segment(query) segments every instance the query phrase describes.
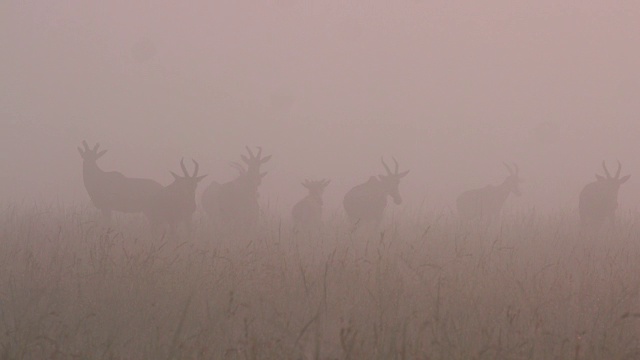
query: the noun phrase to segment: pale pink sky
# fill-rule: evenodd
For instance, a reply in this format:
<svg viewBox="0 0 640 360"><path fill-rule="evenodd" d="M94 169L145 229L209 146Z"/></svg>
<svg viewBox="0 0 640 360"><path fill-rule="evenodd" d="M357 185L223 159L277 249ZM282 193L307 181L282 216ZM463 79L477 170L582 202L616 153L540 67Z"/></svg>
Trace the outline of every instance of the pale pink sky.
<svg viewBox="0 0 640 360"><path fill-rule="evenodd" d="M304 192L294 192L300 179L329 177L335 180L326 193L330 206L336 209L347 188L380 171L379 157L395 155L412 173L400 187L409 203L419 203L425 196L434 209L449 206L461 190L500 181L505 174L501 161L518 161L527 182L516 204L553 208L572 205L581 186L592 179L602 160L622 160L625 172L634 175L621 191L621 205L634 208L640 200L640 163L637 159L640 121L640 2L575 1L414 1L306 2L287 0L262 2L236 1L147 2L137 1L8 1L0 3L0 177L0 199L52 195L86 202L80 175L81 162L74 149L81 140L98 141L111 150L100 165L134 176L150 176L166 183L180 156L197 157L212 179L224 180L233 174L226 161L237 159L245 144L264 146L266 152L274 154L262 192L285 208Z"/></svg>

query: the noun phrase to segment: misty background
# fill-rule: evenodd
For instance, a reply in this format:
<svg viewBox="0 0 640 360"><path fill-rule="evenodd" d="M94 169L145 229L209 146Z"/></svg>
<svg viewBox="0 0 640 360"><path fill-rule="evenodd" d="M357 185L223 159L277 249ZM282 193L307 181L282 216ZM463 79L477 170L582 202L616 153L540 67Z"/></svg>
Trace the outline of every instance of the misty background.
<svg viewBox="0 0 640 360"><path fill-rule="evenodd" d="M230 1L153 2L131 1L85 2L0 1L0 199L7 201L58 201L68 203L89 202L82 181L82 162L75 148L85 139L110 151L97 163L104 170L117 170L131 177L149 177L168 185L181 157L198 159L202 173L209 174L198 190L202 191L212 180L227 181L236 174L227 162L237 161L245 146L260 146L274 158L263 167L269 172L260 189L262 203L285 213L306 191L299 183L305 179L333 179L325 194L325 210L341 209L341 199L348 188L384 172L379 157L397 157L401 170L412 169L399 187L406 205L448 211L461 191L501 182L507 174L502 162L516 162L525 181L522 198L510 198L507 208L575 209L580 189L602 172L600 162L606 159L613 174L618 158L632 179L620 189L620 206L635 210L640 200L640 162L637 145L640 133L640 3L629 1L538 1L529 3L508 1L354 1L344 2L276 0L264 2Z"/></svg>

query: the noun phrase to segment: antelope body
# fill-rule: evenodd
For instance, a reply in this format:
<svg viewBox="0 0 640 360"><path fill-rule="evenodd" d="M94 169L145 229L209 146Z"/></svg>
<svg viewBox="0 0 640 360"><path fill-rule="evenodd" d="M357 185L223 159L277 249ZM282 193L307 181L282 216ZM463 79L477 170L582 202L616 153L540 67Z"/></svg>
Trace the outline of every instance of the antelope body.
<svg viewBox="0 0 640 360"><path fill-rule="evenodd" d="M83 181L88 194L94 206L102 211L103 215L108 218L111 216L112 211L116 211L128 213L142 212L149 206L149 202L151 198L156 192L162 188L161 184L153 180L127 177L120 172L112 171L107 172L100 169L96 161L108 151L104 150L99 151L99 144L96 144L93 148L89 148L87 141L82 141L83 148L78 147L78 151L83 159Z"/></svg>
<svg viewBox="0 0 640 360"><path fill-rule="evenodd" d="M355 186L345 194L343 201L343 205L349 220L354 226L360 223L368 222L377 225L381 222L387 203L387 197L391 196L397 206L402 203L402 199L399 193L399 180L408 174L409 170L399 173L398 170L398 164L394 157L395 168L393 173L382 159L382 163L386 171L386 175L373 176L365 183Z"/></svg>
<svg viewBox="0 0 640 360"><path fill-rule="evenodd" d="M596 181L586 185L580 193L579 198L579 210L581 225L586 228L599 229L607 218L613 226L615 223L615 213L618 206L618 194L620 185L626 182L630 178L630 174L620 178L621 168L620 162L618 162L618 168L616 174L612 177L607 169L604 160L602 164L606 177L596 174Z"/></svg>
<svg viewBox="0 0 640 360"><path fill-rule="evenodd" d="M457 198L456 203L459 216L463 220L481 219L492 220L498 217L508 196L512 193L517 196L521 195L519 184L521 182L518 166L514 164L512 169L506 162L505 166L509 172L509 176L506 177L502 184L498 185L488 185L482 188L465 191Z"/></svg>
<svg viewBox="0 0 640 360"><path fill-rule="evenodd" d="M151 199L149 207L145 210L145 214L151 223L152 229L156 230L160 226L164 224L170 226L170 231L175 232L178 224L183 223L189 228L192 216L196 209L195 195L197 184L207 175L198 176L199 164L194 160L194 171L192 175L189 174L184 163L184 159L181 159L180 164L183 173L182 177L171 171L174 180L172 183L158 190Z"/></svg>
<svg viewBox="0 0 640 360"><path fill-rule="evenodd" d="M213 181L204 192L201 200L202 206L206 213L220 226L243 226L250 227L254 226L258 223L259 217L258 188L262 179L267 173L260 173L260 166L268 161L272 156L262 157L262 148L258 147L258 151L256 155L246 146L249 156L241 155L242 160L247 166L246 170L242 165L234 163L234 165L240 172L239 176L233 180L223 184Z"/></svg>
<svg viewBox="0 0 640 360"><path fill-rule="evenodd" d="M301 184L309 191L307 196L294 205L292 209L292 217L295 229L319 229L322 223L322 217L323 203L322 196L326 187L330 182L330 180L311 181L307 180Z"/></svg>

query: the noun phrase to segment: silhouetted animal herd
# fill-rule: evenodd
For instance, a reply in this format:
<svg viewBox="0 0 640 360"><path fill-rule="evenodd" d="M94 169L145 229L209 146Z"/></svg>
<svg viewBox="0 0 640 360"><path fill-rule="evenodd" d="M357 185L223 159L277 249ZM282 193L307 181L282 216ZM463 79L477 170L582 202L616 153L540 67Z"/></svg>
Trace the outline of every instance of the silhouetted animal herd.
<svg viewBox="0 0 640 360"><path fill-rule="evenodd" d="M83 160L83 181L88 194L94 206L100 210L105 218L109 219L114 211L128 213L143 213L148 219L154 232L166 227L173 233L181 223L190 231L191 218L196 210L196 190L198 183L207 175L199 175L199 164L193 159L194 170L190 175L182 159L180 163L182 176L171 171L174 181L166 187L151 179L129 178L118 172L101 170L96 161L106 153L97 143L92 149L84 140L78 150ZM233 161L232 166L238 170L238 177L226 183L211 182L201 196L201 206L214 225L220 229L234 231L251 229L258 223L260 215L258 187L266 173L259 168L272 157L262 155L262 148L258 147L256 153L246 146L247 155L240 155L243 164ZM409 170L400 172L398 162L393 157L394 171L381 159L386 175L372 176L365 182L355 186L344 195L343 204L346 215L354 229L366 223L376 227L381 222L389 196L398 205L402 203L399 187L400 180L408 174ZM619 161L615 176L611 176L603 161L604 176L596 174L596 181L585 185L579 196L579 213L582 227L596 231L608 220L613 226L618 205L617 199L619 187L629 179L630 175L621 177L621 165ZM498 217L509 194L521 195L519 185L522 181L516 164L505 164L509 174L500 185L491 185L466 191L459 195L456 201L458 215L462 221L493 221ZM309 191L308 195L293 206L292 218L295 229L316 230L322 225L323 193L330 180L323 179L319 181L306 180L301 184Z"/></svg>

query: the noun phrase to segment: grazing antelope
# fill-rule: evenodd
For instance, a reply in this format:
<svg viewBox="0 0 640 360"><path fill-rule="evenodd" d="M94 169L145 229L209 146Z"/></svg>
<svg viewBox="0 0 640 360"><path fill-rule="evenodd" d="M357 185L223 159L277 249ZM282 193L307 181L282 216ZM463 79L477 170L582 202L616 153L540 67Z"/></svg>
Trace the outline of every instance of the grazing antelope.
<svg viewBox="0 0 640 360"><path fill-rule="evenodd" d="M331 181L325 179L318 181L313 181L305 180L302 184L308 191L308 195L293 206L292 217L295 229L320 229L322 222L322 213L323 203L322 196L326 187Z"/></svg>
<svg viewBox="0 0 640 360"><path fill-rule="evenodd" d="M402 199L399 193L399 181L409 173L409 170L399 173L399 168L398 163L394 157L393 159L395 166L394 172L391 171L382 158L381 161L386 171L386 175L371 176L367 182L354 187L345 194L343 201L343 205L346 212L347 216L354 227L361 223L371 223L378 226L382 219L387 203L387 197L391 196L394 201L394 203L398 205L402 203Z"/></svg>
<svg viewBox="0 0 640 360"><path fill-rule="evenodd" d="M129 178L119 172L111 171L107 172L100 169L95 161L101 157L108 151L106 150L99 151L100 146L97 142L93 148L89 148L87 141L82 141L83 148L78 147L78 151L83 160L83 181L88 194L94 206L102 212L105 218L110 219L112 211L118 211L128 213L141 212L148 207L150 199L156 192L162 188L161 184L155 181L149 179Z"/></svg>
<svg viewBox="0 0 640 360"><path fill-rule="evenodd" d="M519 177L519 169L517 165L513 163L513 168L504 162L509 174L500 185L488 185L482 188L465 191L458 197L456 203L459 216L463 220L481 219L488 220L493 220L498 217L504 204L510 193L512 193L517 196L521 195L519 185L522 181Z"/></svg>
<svg viewBox="0 0 640 360"><path fill-rule="evenodd" d="M150 201L150 206L144 211L149 221L153 230L157 230L163 224L168 225L170 232L175 233L179 223L183 223L190 231L190 226L191 218L196 209L195 194L197 185L206 175L198 176L199 164L193 159L194 171L192 175L189 174L184 163L184 159L181 159L180 164L183 173L183 177L171 171L174 181L170 184L157 191Z"/></svg>
<svg viewBox="0 0 640 360"><path fill-rule="evenodd" d="M258 152L254 155L250 148L246 147L249 156L241 155L242 160L247 166L246 170L242 165L235 163L231 163L239 172L239 176L233 180L223 184L213 181L203 193L201 201L203 208L212 218L218 226L223 226L228 228L245 227L253 227L258 223L259 217L258 188L262 179L267 174L266 172L260 173L260 166L270 160L271 155L262 157L262 148L258 146Z"/></svg>
<svg viewBox="0 0 640 360"><path fill-rule="evenodd" d="M580 193L579 198L579 212L581 224L584 228L589 228L595 230L599 229L607 218L613 227L615 223L615 212L618 206L618 194L620 185L626 182L630 178L630 174L620 178L621 168L621 164L618 160L618 168L614 177L611 176L606 166L603 160L602 165L606 177L596 174L596 181L586 185Z"/></svg>

